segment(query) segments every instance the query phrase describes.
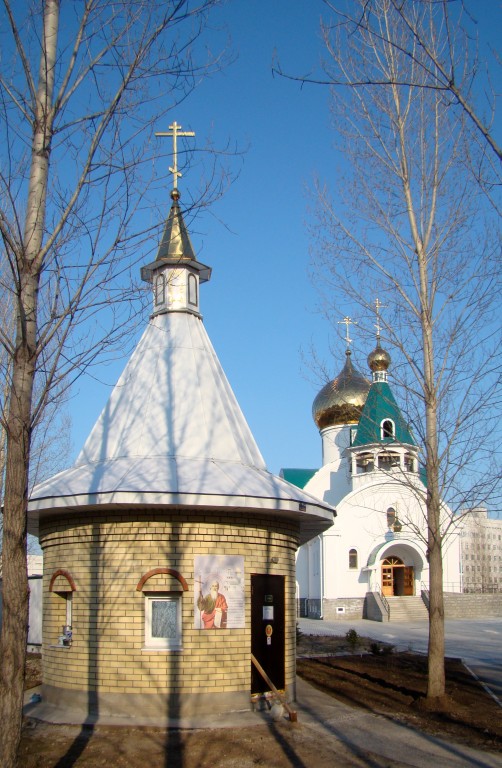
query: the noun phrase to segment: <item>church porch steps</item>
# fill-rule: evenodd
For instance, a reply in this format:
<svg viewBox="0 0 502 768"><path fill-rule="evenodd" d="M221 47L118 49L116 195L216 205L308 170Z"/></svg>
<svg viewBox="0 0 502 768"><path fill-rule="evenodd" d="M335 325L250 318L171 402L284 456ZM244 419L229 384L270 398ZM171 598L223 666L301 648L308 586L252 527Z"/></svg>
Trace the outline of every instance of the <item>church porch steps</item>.
<svg viewBox="0 0 502 768"><path fill-rule="evenodd" d="M389 619L390 622L410 621L428 621L428 611L421 597L419 596L394 596L386 598L389 605L390 612Z"/></svg>

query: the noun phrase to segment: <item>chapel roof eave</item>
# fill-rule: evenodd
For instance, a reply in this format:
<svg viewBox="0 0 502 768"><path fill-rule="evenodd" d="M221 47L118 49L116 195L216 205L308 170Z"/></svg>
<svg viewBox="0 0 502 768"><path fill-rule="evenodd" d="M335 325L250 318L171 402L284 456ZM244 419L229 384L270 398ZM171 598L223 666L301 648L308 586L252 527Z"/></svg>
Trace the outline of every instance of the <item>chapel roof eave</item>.
<svg viewBox="0 0 502 768"><path fill-rule="evenodd" d="M367 450L370 451L376 450L380 452L384 452L394 448L406 450L410 450L418 455L419 449L415 443L401 441L394 438L384 438L384 439L372 442L357 444L355 442L350 446L346 447L349 453L363 453Z"/></svg>
<svg viewBox="0 0 502 768"><path fill-rule="evenodd" d="M241 512L251 516L264 515L299 523L299 545L304 544L329 529L333 524L336 511L322 503L300 502L295 499L275 499L260 497L238 496L233 497L209 495L203 497L187 494L164 494L160 495L146 493L142 495L121 492L108 494L88 494L84 496L71 496L63 498L38 500L30 504L28 515L28 531L33 535L38 536L40 519L77 515L81 516L89 512L109 512L115 510L128 510L157 511L180 510L188 512L195 512L203 509L205 514L215 513L221 515L222 511L237 513Z"/></svg>
<svg viewBox="0 0 502 768"><path fill-rule="evenodd" d="M28 515L30 532L36 534L39 517L80 514L83 510L106 511L117 508L140 509L170 509L227 511L276 516L298 522L300 531L300 543L304 543L332 526L335 511L330 505L263 469L234 462L167 457L133 461L128 458L72 467L38 486L30 498Z"/></svg>
<svg viewBox="0 0 502 768"><path fill-rule="evenodd" d="M140 271L141 279L145 282L152 282L154 273L165 267L182 267L190 269L199 273L199 279L201 283L209 282L212 272L212 268L194 259L188 259L177 257L175 258L167 258L157 259L142 267Z"/></svg>

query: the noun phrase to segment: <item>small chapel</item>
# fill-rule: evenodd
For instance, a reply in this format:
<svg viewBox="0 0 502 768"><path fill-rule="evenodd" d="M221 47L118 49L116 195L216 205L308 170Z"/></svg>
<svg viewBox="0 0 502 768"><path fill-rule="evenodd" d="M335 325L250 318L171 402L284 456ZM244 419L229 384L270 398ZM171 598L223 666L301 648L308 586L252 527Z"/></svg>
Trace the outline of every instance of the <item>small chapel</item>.
<svg viewBox="0 0 502 768"><path fill-rule="evenodd" d="M336 508L336 516L331 527L300 547L297 558L297 593L298 609L301 616L329 620L368 619L383 621L427 619L429 568L427 556L426 480L421 471L419 451L414 436L395 399L388 381L391 357L381 344L378 298L376 347L368 356L371 382L353 366L348 331L351 318L344 318L347 325L345 363L340 373L323 387L313 402L312 416L322 438L322 465L319 470L282 469L281 476ZM453 529L443 543L443 584L445 592L460 592L460 535ZM449 510L444 505L444 521L449 520Z"/></svg>
<svg viewBox="0 0 502 768"><path fill-rule="evenodd" d="M334 511L329 503L269 472L203 325L200 289L211 277L211 268L197 259L181 210L175 138L185 135L175 121L170 127L174 148L172 203L155 260L142 268L141 277L152 287L152 309L144 332L73 466L35 487L29 502L29 531L38 536L43 553L43 704L54 711L98 722L101 715L172 721L192 715L250 709L254 698L270 691L270 682L291 701L295 699L296 623L295 557L298 548L331 527Z"/></svg>

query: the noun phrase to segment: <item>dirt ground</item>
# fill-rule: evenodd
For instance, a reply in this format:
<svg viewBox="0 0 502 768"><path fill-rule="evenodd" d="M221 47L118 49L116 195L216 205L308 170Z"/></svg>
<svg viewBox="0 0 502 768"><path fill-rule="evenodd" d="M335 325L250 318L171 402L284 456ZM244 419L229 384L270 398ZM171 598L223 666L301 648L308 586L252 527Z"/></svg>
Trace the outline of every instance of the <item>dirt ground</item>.
<svg viewBox="0 0 502 768"><path fill-rule="evenodd" d="M295 765L301 768L333 768L338 765L353 768L369 765L396 768L401 765L367 752L355 756L341 742L335 750L320 740L315 730L303 728L301 722L291 724L287 719L241 730L215 729L208 731L168 731L156 728L53 726L27 718L24 725L20 754L21 768L99 768L139 768L145 766L169 768L290 768ZM298 644L298 674L320 689L347 705L385 716L436 736L491 752L502 752L502 720L500 708L457 660L447 661L447 696L439 709L431 710L425 705L426 663L425 657L413 654L390 652L386 646L361 638L353 649L349 646L345 638L302 636ZM29 657L27 664L26 688L40 684L40 658Z"/></svg>
<svg viewBox="0 0 502 768"><path fill-rule="evenodd" d="M320 654L333 653L333 641L344 647L343 638L304 637L299 644L298 674L313 685L346 704L364 709L373 713L383 714L401 722L405 722L422 731L483 750L502 753L502 710L465 668L460 660L446 659L446 697L435 709L427 706L426 696L427 676L427 660L425 656L407 652L394 653L391 647L364 639L349 655L326 656Z"/></svg>

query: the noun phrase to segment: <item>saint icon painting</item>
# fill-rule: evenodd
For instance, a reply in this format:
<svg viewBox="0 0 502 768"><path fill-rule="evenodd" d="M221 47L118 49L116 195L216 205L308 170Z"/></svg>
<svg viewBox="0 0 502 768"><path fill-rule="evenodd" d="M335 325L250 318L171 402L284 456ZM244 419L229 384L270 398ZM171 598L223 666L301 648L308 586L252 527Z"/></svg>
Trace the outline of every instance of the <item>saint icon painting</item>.
<svg viewBox="0 0 502 768"><path fill-rule="evenodd" d="M194 592L194 625L196 629L213 630L240 628L245 627L244 599L244 558L240 556L223 556L201 555L195 557L194 562L195 585Z"/></svg>

